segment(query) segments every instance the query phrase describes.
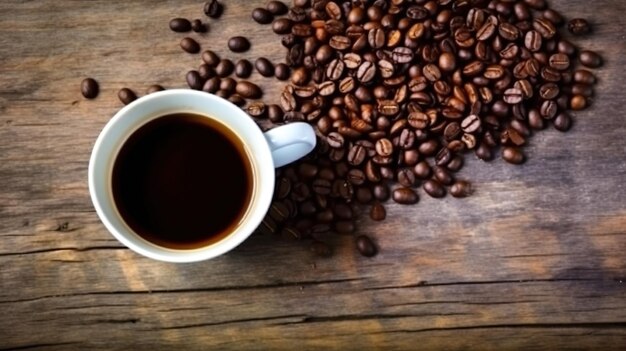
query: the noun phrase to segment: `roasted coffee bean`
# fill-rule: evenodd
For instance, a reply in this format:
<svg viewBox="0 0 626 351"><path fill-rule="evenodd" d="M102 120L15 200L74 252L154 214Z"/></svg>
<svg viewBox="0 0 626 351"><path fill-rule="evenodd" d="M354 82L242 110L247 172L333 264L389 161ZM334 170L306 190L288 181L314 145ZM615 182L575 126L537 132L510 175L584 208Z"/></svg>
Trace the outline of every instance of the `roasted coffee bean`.
<svg viewBox="0 0 626 351"><path fill-rule="evenodd" d="M575 111L582 110L586 108L587 106L587 100L584 96L580 95L575 95L571 97L570 104L570 108Z"/></svg>
<svg viewBox="0 0 626 351"><path fill-rule="evenodd" d="M277 79L283 81L289 79L291 72L289 66L283 63L278 63L275 67L274 73Z"/></svg>
<svg viewBox="0 0 626 351"><path fill-rule="evenodd" d="M201 90L205 82L200 76L199 72L195 70L191 70L187 72L186 77L186 81L188 85L191 89L197 90Z"/></svg>
<svg viewBox="0 0 626 351"><path fill-rule="evenodd" d="M525 159L524 155L518 148L512 147L505 147L502 151L502 158L506 161L513 164L519 164L523 163Z"/></svg>
<svg viewBox="0 0 626 351"><path fill-rule="evenodd" d="M552 39L556 33L556 29L553 23L550 21L544 18L538 18L533 21L533 28L538 32L539 32L544 39Z"/></svg>
<svg viewBox="0 0 626 351"><path fill-rule="evenodd" d="M180 45L183 50L189 53L190 53L194 54L199 52L200 50L200 45L193 39L188 37L181 39Z"/></svg>
<svg viewBox="0 0 626 351"><path fill-rule="evenodd" d="M268 215L262 221L258 228L259 233L265 235L272 235L276 233L277 229L277 225L275 221Z"/></svg>
<svg viewBox="0 0 626 351"><path fill-rule="evenodd" d="M476 39L480 41L484 41L488 40L496 33L498 21L495 16L489 16L482 26L477 30L476 35ZM460 39L461 38L457 39L458 35L455 34L455 39L457 40L457 44Z"/></svg>
<svg viewBox="0 0 626 351"><path fill-rule="evenodd" d="M266 8L271 14L277 16L286 14L288 11L288 7L282 1L272 0L267 3Z"/></svg>
<svg viewBox="0 0 626 351"><path fill-rule="evenodd" d="M340 134L336 132L332 132L327 135L326 140L329 146L333 148L342 148L344 145L345 141L344 137Z"/></svg>
<svg viewBox="0 0 626 351"><path fill-rule="evenodd" d="M175 18L169 21L169 27L172 31L177 32L189 32L191 29L191 22L188 20L184 18Z"/></svg>
<svg viewBox="0 0 626 351"><path fill-rule="evenodd" d="M210 0L205 3L204 8L204 12L208 17L215 18L219 18L221 15L223 11L223 7L221 3L217 0Z"/></svg>
<svg viewBox="0 0 626 351"><path fill-rule="evenodd" d="M272 104L267 106L268 116L271 122L276 123L281 122L283 118L284 114L283 110L280 106L275 104Z"/></svg>
<svg viewBox="0 0 626 351"><path fill-rule="evenodd" d="M279 199L283 199L287 197L290 193L291 189L291 182L288 178L282 177L276 180L275 197Z"/></svg>
<svg viewBox="0 0 626 351"><path fill-rule="evenodd" d="M160 85L156 84L149 86L147 90L146 89L146 94L156 93L155 92L166 90L165 89L165 88Z"/></svg>
<svg viewBox="0 0 626 351"><path fill-rule="evenodd" d="M596 53L592 51L586 50L580 52L579 57L580 62L585 66L591 68L597 68L601 66L602 64L602 60L601 56Z"/></svg>
<svg viewBox="0 0 626 351"><path fill-rule="evenodd" d="M256 8L252 10L251 16L253 20L260 24L268 24L272 22L273 20L273 16L271 12L267 9L261 8ZM269 3L268 6L269 8Z"/></svg>
<svg viewBox="0 0 626 351"><path fill-rule="evenodd" d="M267 112L266 105L262 102L253 102L246 108L246 112L251 116L257 118L262 118L267 117L266 110Z"/></svg>
<svg viewBox="0 0 626 351"><path fill-rule="evenodd" d="M440 149L437 153L435 157L435 162L437 166L444 166L448 164L452 157L453 156L449 149L444 147Z"/></svg>
<svg viewBox="0 0 626 351"><path fill-rule="evenodd" d="M396 177L399 184L406 187L411 187L415 185L416 181L415 175L411 169L406 168L402 168L398 170Z"/></svg>
<svg viewBox="0 0 626 351"><path fill-rule="evenodd" d="M376 74L376 65L373 63L369 61L364 61L359 67L356 73L356 78L362 83L367 83L373 80Z"/></svg>
<svg viewBox="0 0 626 351"><path fill-rule="evenodd" d="M251 75L252 69L252 64L246 59L239 59L235 65L234 72L235 70L235 75L240 78L247 78Z"/></svg>
<svg viewBox="0 0 626 351"><path fill-rule="evenodd" d="M493 159L493 154L491 149L488 145L483 142L478 145L478 146L475 151L476 156L482 160L487 161L489 161Z"/></svg>
<svg viewBox="0 0 626 351"><path fill-rule="evenodd" d="M360 165L365 159L367 155L367 151L363 146L359 145L353 145L348 152L347 159L348 163L354 166Z"/></svg>
<svg viewBox="0 0 626 351"><path fill-rule="evenodd" d="M191 22L191 29L195 32L199 33L203 33L207 31L207 27L200 19L196 19Z"/></svg>
<svg viewBox="0 0 626 351"><path fill-rule="evenodd" d="M204 62L211 67L213 67L217 66L220 61L220 59L218 55L214 52L210 50L206 50L202 53L201 57Z"/></svg>
<svg viewBox="0 0 626 351"><path fill-rule="evenodd" d="M232 94L228 99L229 101L239 107L241 107L245 105L246 104L246 100L244 98L237 94Z"/></svg>
<svg viewBox="0 0 626 351"><path fill-rule="evenodd" d="M358 202L363 204L367 204L371 202L373 198L372 192L370 188L368 187L358 187L355 193L355 197Z"/></svg>
<svg viewBox="0 0 626 351"><path fill-rule="evenodd" d="M218 77L212 77L206 81L202 88L203 91L211 93L215 93L219 90L221 83L221 79Z"/></svg>
<svg viewBox="0 0 626 351"><path fill-rule="evenodd" d="M277 18L279 19L275 19L272 23L272 30L277 34L286 34L291 33L291 31L293 23L289 18Z"/></svg>
<svg viewBox="0 0 626 351"><path fill-rule="evenodd" d="M520 33L519 29L512 24L506 22L499 24L498 31L500 36L506 40L511 41L515 41L519 38L520 34Z"/></svg>
<svg viewBox="0 0 626 351"><path fill-rule="evenodd" d="M372 257L376 255L378 251L378 250L375 245L369 237L364 235L361 235L356 238L356 245L357 249L362 256L368 257Z"/></svg>
<svg viewBox="0 0 626 351"><path fill-rule="evenodd" d="M540 108L540 112L541 116L545 119L550 119L554 118L558 110L558 106L557 106L556 102L555 102L551 100L547 100L542 103L542 104Z"/></svg>
<svg viewBox="0 0 626 351"><path fill-rule="evenodd" d="M199 66L198 71L199 74L202 79L205 80L209 79L215 76L215 71L212 67L205 63L204 63Z"/></svg>
<svg viewBox="0 0 626 351"><path fill-rule="evenodd" d="M293 94L288 91L283 91L280 97L280 104L283 109L283 110L287 112L292 111L297 108L297 102Z"/></svg>
<svg viewBox="0 0 626 351"><path fill-rule="evenodd" d="M255 84L244 80L240 80L236 85L235 89L236 93L247 99L257 99L262 96L262 92L260 88Z"/></svg>
<svg viewBox="0 0 626 351"><path fill-rule="evenodd" d="M331 192L331 187L332 183L328 180L324 179L315 179L312 184L312 188L315 193L321 195L329 195Z"/></svg>
<svg viewBox="0 0 626 351"><path fill-rule="evenodd" d="M385 207L379 202L375 202L372 206L370 210L370 218L375 221L381 221L385 219L386 217L386 212Z"/></svg>
<svg viewBox="0 0 626 351"><path fill-rule="evenodd" d="M137 99L136 95L133 91L128 88L123 88L119 90L117 95L120 101L125 105L127 105Z"/></svg>
<svg viewBox="0 0 626 351"><path fill-rule="evenodd" d="M425 192L432 197L436 198L440 198L444 197L446 193L444 188L440 183L436 181L431 179L424 182L423 186L422 186Z"/></svg>
<svg viewBox="0 0 626 351"><path fill-rule="evenodd" d="M454 156L451 160L446 167L447 167L447 169L453 172L457 172L458 171L463 167L464 161L463 157L459 156Z"/></svg>
<svg viewBox="0 0 626 351"><path fill-rule="evenodd" d="M590 71L582 69L581 69L574 71L574 77L573 77L575 82L578 83L591 85L596 83L596 79L594 75Z"/></svg>
<svg viewBox="0 0 626 351"><path fill-rule="evenodd" d="M274 75L274 67L272 63L267 59L263 57L259 57L255 62L255 66L257 70L262 76L266 77L270 77Z"/></svg>
<svg viewBox="0 0 626 351"><path fill-rule="evenodd" d="M563 71L568 69L570 65L570 61L568 56L564 54L560 53L558 53L550 56L549 61L549 65L553 68L560 71Z"/></svg>
<svg viewBox="0 0 626 351"><path fill-rule="evenodd" d="M234 69L234 65L232 61L228 59L222 59L217 65L215 68L215 73L221 78L227 77L228 76L232 73Z"/></svg>
<svg viewBox="0 0 626 351"><path fill-rule="evenodd" d="M220 90L226 91L230 94L234 93L236 88L237 82L232 78L229 77L222 79L220 83Z"/></svg>
<svg viewBox="0 0 626 351"><path fill-rule="evenodd" d="M311 163L305 162L304 162L298 165L298 174L302 177L306 179L308 179L312 178L316 176L319 170L319 166L318 168L317 165Z"/></svg>
<svg viewBox="0 0 626 351"><path fill-rule="evenodd" d="M473 193L473 189L472 188L471 183L468 182L463 180L457 180L450 188L450 194L454 197L461 198L466 197L472 194Z"/></svg>
<svg viewBox="0 0 626 351"><path fill-rule="evenodd" d="M85 78L81 83L81 92L84 97L88 99L93 99L98 96L99 91L99 87L97 82L92 78Z"/></svg>
<svg viewBox="0 0 626 351"><path fill-rule="evenodd" d="M406 187L401 187L396 189L392 193L392 198L396 203L401 204L414 204L418 202L419 198L417 194L413 189Z"/></svg>
<svg viewBox="0 0 626 351"><path fill-rule="evenodd" d="M435 179L444 185L451 185L454 180L446 168L438 166L436 166L433 171Z"/></svg>
<svg viewBox="0 0 626 351"><path fill-rule="evenodd" d="M387 201L390 197L390 191L389 187L385 184L375 184L373 188L373 192L374 198L380 201Z"/></svg>
<svg viewBox="0 0 626 351"><path fill-rule="evenodd" d="M539 91L540 96L545 100L550 100L556 98L560 92L559 87L554 83L547 83L540 86Z"/></svg>
<svg viewBox="0 0 626 351"><path fill-rule="evenodd" d="M339 51L344 51L348 49L352 46L352 42L351 41L348 37L339 35L335 35L330 38L329 45L332 48Z"/></svg>
<svg viewBox="0 0 626 351"><path fill-rule="evenodd" d="M388 139L387 138L383 138L376 141L375 146L376 153L381 156L391 156L393 153L393 146L392 142Z"/></svg>
<svg viewBox="0 0 626 351"><path fill-rule="evenodd" d="M504 93L503 100L507 103L512 105L520 103L523 99L523 96L522 91L516 88L509 88L511 89L507 89Z"/></svg>
<svg viewBox="0 0 626 351"><path fill-rule="evenodd" d="M344 62L340 59L339 60L338 58L333 60L328 64L326 74L328 78L329 79L335 81L340 79L343 74L343 73L345 66Z"/></svg>
<svg viewBox="0 0 626 351"><path fill-rule="evenodd" d="M591 27L587 20L580 18L576 18L569 21L568 24L567 29L568 27L569 32L575 35L582 35L587 34L591 32Z"/></svg>
<svg viewBox="0 0 626 351"><path fill-rule="evenodd" d="M221 90L219 90L213 94L224 99L228 99L229 98L231 94L229 92Z"/></svg>
<svg viewBox="0 0 626 351"><path fill-rule="evenodd" d="M564 132L570 129L572 123L571 118L567 113L563 112L556 116L553 122L555 129Z"/></svg>
<svg viewBox="0 0 626 351"><path fill-rule="evenodd" d="M412 61L414 56L413 50L407 47L396 47L392 52L392 58L395 63L404 64L404 63L408 63Z"/></svg>

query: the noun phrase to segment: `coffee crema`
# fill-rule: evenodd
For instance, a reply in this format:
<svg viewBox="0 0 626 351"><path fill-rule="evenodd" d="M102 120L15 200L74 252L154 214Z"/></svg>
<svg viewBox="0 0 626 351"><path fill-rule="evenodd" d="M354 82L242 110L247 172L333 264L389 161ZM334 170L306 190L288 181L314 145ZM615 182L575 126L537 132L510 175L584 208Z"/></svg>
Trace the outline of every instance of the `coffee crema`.
<svg viewBox="0 0 626 351"><path fill-rule="evenodd" d="M114 162L112 174L112 191L115 204L121 216L129 227L143 238L157 245L174 249L193 249L202 247L221 240L237 227L250 207L253 191L253 174L252 165L243 143L235 133L218 121L199 114L187 113L176 113L159 117L147 123L132 133L121 148Z"/></svg>

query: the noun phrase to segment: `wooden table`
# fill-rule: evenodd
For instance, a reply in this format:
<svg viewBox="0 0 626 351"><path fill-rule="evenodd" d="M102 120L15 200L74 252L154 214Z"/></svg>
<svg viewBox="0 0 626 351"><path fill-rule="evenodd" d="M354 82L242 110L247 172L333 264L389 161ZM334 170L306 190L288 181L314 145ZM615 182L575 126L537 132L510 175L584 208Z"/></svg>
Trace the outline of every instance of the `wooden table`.
<svg viewBox="0 0 626 351"><path fill-rule="evenodd" d="M181 52L178 43L182 36L167 29L171 17L202 18L202 1L159 0L152 1L2 0L0 6L0 349L155 349L167 348L202 349L488 349L587 349L626 349L626 132L624 86L626 79L626 1L550 1L570 18L582 16L591 20L596 34L576 41L584 47L599 51L605 58L592 108L574 114L575 126L566 135L551 129L534 135L527 150L529 162L517 168L499 160L486 164L470 156L459 177L474 180L476 195L467 199L432 199L422 194L417 206L388 205L388 220L377 224L363 217L357 232L373 236L381 253L372 259L360 257L350 236L335 236L333 258L315 258L304 244L255 235L228 256L196 264L166 264L141 257L120 245L99 222L88 194L87 167L91 149L100 129L121 106L115 92L126 85L142 93L153 82L169 87L184 87L184 73L199 64L199 57ZM231 58L265 56L276 62L285 55L278 36L249 20L250 11L264 1L227 1L223 18L210 21L210 32L200 36L202 45L226 55L226 38L239 33L252 37L253 48L245 54L228 54ZM79 94L80 81L90 75L100 82L101 94L90 102ZM253 76L266 89L266 102L277 102L279 81Z"/></svg>

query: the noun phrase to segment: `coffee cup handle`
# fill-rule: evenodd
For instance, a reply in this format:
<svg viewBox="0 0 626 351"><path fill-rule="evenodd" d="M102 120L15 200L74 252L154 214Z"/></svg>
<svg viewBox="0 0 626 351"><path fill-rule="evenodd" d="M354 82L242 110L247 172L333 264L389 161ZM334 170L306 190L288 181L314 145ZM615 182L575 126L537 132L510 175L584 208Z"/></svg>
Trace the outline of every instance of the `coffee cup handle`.
<svg viewBox="0 0 626 351"><path fill-rule="evenodd" d="M309 124L301 122L295 122L274 128L264 133L264 135L269 145L274 163L274 167L277 168L295 161L301 158L313 150L316 144L316 136L314 130Z"/></svg>

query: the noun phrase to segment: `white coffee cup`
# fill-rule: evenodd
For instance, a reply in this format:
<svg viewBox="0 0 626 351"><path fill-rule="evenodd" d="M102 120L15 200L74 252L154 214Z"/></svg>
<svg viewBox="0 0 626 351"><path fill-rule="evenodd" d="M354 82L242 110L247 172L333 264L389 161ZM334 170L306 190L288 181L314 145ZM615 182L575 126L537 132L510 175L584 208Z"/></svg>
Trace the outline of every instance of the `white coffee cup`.
<svg viewBox="0 0 626 351"><path fill-rule="evenodd" d="M107 124L100 134L94 146L89 164L88 179L91 198L97 213L104 225L121 243L138 253L153 259L170 262L193 262L209 259L223 254L233 249L251 235L261 222L269 208L273 196L275 181L275 167L279 167L294 161L306 155L315 147L316 139L314 131L311 126L305 123L292 123L272 129L264 133L248 115L235 105L214 95L192 90L177 89L158 92L143 97L122 108ZM112 191L112 175L113 165L120 149L131 134L142 126L156 118L173 113L191 113L213 118L227 127L241 140L251 164L253 189L248 207L238 225L228 234L218 241L199 248L189 249L174 249L161 246L145 239L133 231L129 225L125 223L115 204Z"/></svg>

